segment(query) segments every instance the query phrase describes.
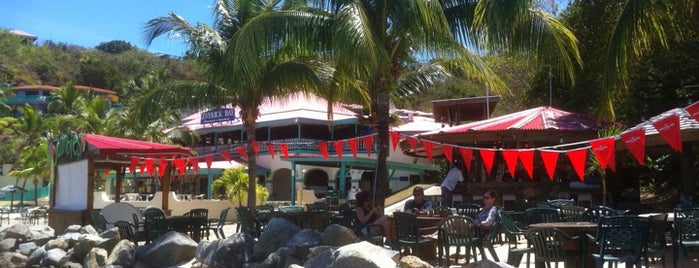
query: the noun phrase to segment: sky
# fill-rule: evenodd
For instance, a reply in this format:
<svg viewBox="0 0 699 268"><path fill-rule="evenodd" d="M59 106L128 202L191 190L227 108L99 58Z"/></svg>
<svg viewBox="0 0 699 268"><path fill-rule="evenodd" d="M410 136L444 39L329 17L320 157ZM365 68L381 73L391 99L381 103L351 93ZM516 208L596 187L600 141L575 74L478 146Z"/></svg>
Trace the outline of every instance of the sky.
<svg viewBox="0 0 699 268"><path fill-rule="evenodd" d="M47 40L51 40L56 43L65 43L89 48L93 48L101 43L116 40L126 41L137 47L153 53L164 53L181 57L188 48L181 39L170 39L166 36L158 37L149 47L145 46L143 30L146 22L151 19L158 17L166 16L171 12L176 13L192 24L199 22L211 25L213 20L212 15L213 0L62 0L58 1L52 0L47 1L35 0L0 0L0 28L13 30L20 30L38 36L36 44L40 44Z"/></svg>

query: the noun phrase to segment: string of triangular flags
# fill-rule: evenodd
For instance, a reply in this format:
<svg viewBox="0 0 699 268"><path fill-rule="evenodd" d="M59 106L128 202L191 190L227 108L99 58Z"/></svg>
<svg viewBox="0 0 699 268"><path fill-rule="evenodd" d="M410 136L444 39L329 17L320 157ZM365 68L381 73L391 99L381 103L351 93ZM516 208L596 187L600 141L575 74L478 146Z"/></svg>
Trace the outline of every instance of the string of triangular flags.
<svg viewBox="0 0 699 268"><path fill-rule="evenodd" d="M530 179L533 178L533 166L534 152L538 150L548 176L552 180L560 154L565 153L579 179L584 181L584 172L588 149L592 151L602 169L609 168L616 173L615 152L615 140L620 138L640 165L644 165L645 151L645 130L643 126L625 131L618 135L588 141L586 146L569 150L553 150L546 147L525 149L492 149L477 147L468 147L432 141L411 136L403 136L397 132L391 132L391 138L394 151L402 136L415 152L418 144L422 143L428 162L432 162L433 151L435 146L439 145L446 159L451 162L453 161L453 152L458 149L469 172L474 153L478 152L486 170L486 174L490 175L492 169L496 151L500 151L510 174L514 174L518 159L520 161ZM680 118L676 113L651 122L651 124L663 138L675 151L682 153L682 145L680 123ZM693 119L699 122L699 102L695 102L684 109Z"/></svg>

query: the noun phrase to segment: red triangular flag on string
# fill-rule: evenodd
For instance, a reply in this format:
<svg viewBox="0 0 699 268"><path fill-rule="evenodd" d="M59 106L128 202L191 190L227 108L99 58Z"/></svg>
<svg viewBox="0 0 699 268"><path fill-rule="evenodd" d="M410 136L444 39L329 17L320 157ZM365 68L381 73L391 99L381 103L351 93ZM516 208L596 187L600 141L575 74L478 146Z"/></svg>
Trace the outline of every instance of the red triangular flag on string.
<svg viewBox="0 0 699 268"><path fill-rule="evenodd" d="M154 172L155 172L154 167L154 159L150 158L146 158L144 161L145 169L148 175L153 176Z"/></svg>
<svg viewBox="0 0 699 268"><path fill-rule="evenodd" d="M515 178L515 169L517 164L518 150L506 149L502 151L503 157L504 159L509 172L512 178Z"/></svg>
<svg viewBox="0 0 699 268"><path fill-rule="evenodd" d="M602 170L606 169L607 165L615 172L615 167L609 166L611 159L615 157L615 140L612 136L608 138L606 138L590 141L589 143L591 147L592 152L596 157Z"/></svg>
<svg viewBox="0 0 699 268"><path fill-rule="evenodd" d="M469 148L459 148L459 150L463 160L463 162L467 170L470 172L472 159L473 149Z"/></svg>
<svg viewBox="0 0 699 268"><path fill-rule="evenodd" d="M280 144L279 146L281 151L284 158L288 160L288 144Z"/></svg>
<svg viewBox="0 0 699 268"><path fill-rule="evenodd" d="M159 164L158 171L159 177L161 177L162 178L165 174L165 172L167 168L168 163L166 158L165 157L161 157L159 160Z"/></svg>
<svg viewBox="0 0 699 268"><path fill-rule="evenodd" d="M685 111L697 121L699 122L699 101L696 102L685 108Z"/></svg>
<svg viewBox="0 0 699 268"><path fill-rule="evenodd" d="M240 146L236 148L235 147L235 151L239 154L240 154L243 159L248 159L248 155L245 146Z"/></svg>
<svg viewBox="0 0 699 268"><path fill-rule="evenodd" d="M621 134L620 137L634 157L638 161L639 165L644 165L645 151L645 128L639 128L634 130L626 132Z"/></svg>
<svg viewBox="0 0 699 268"><path fill-rule="evenodd" d="M173 164L174 164L177 170L177 174L180 175L184 173L185 171L185 162L183 158L177 158L173 160Z"/></svg>
<svg viewBox="0 0 699 268"><path fill-rule="evenodd" d="M356 159L357 155L358 147L358 139L354 138L356 139L350 139L349 138L348 143L350 146L351 151L354 159Z"/></svg>
<svg viewBox="0 0 699 268"><path fill-rule="evenodd" d="M328 145L326 141L319 141L317 144L323 158L327 160L329 158L328 155Z"/></svg>
<svg viewBox="0 0 699 268"><path fill-rule="evenodd" d="M343 154L343 147L344 141L342 140L337 140L339 141L334 141L334 144L335 150L337 154L338 158L341 162Z"/></svg>
<svg viewBox="0 0 699 268"><path fill-rule="evenodd" d="M257 158L259 151L259 145L257 141L253 141L251 143L252 145L252 149L254 153L254 154Z"/></svg>
<svg viewBox="0 0 699 268"><path fill-rule="evenodd" d="M109 174L110 170L108 169L104 169L104 174L107 175Z"/></svg>
<svg viewBox="0 0 699 268"><path fill-rule="evenodd" d="M422 140L422 144L425 149L426 155L429 163L432 163L432 160L434 145L435 144L431 142L426 140Z"/></svg>
<svg viewBox="0 0 699 268"><path fill-rule="evenodd" d="M231 159L229 151L225 150L227 151L224 151L220 152L221 157L226 160L230 163L231 163Z"/></svg>
<svg viewBox="0 0 699 268"><path fill-rule="evenodd" d="M135 156L131 156L130 159L130 163L129 170L131 174L135 174L135 171L137 166L140 161L140 157Z"/></svg>
<svg viewBox="0 0 699 268"><path fill-rule="evenodd" d="M682 145L681 135L679 121L679 117L676 115L671 115L652 123L655 128L657 129L660 134L671 147L676 151L681 153L683 152Z"/></svg>
<svg viewBox="0 0 699 268"><path fill-rule="evenodd" d="M145 160L144 158L144 163L141 163L141 164L139 168L141 173L141 175L145 175L146 174L145 165Z"/></svg>
<svg viewBox="0 0 699 268"><path fill-rule="evenodd" d="M189 158L189 161L192 165L194 175L197 175L198 173L199 168L198 163L199 165L199 161L198 157L191 157L193 158Z"/></svg>
<svg viewBox="0 0 699 268"><path fill-rule="evenodd" d="M213 155L208 155L204 157L204 159L206 163L208 171L210 171L211 167L214 157Z"/></svg>
<svg viewBox="0 0 699 268"><path fill-rule="evenodd" d="M271 159L274 159L274 154L275 150L274 145L273 143L267 143L267 148L269 153L271 157Z"/></svg>
<svg viewBox="0 0 699 268"><path fill-rule="evenodd" d="M573 150L566 153L569 159L574 170L578 176L581 181L584 181L584 174L585 164L587 156L587 148L583 148L581 149Z"/></svg>
<svg viewBox="0 0 699 268"><path fill-rule="evenodd" d="M540 153L544 166L551 181L553 181L554 177L554 172L556 168L558 159L559 159L559 152L555 151L547 151L541 150Z"/></svg>
<svg viewBox="0 0 699 268"><path fill-rule="evenodd" d="M447 160L451 163L453 162L453 148L451 145L443 144L440 146L442 147L442 151Z"/></svg>
<svg viewBox="0 0 699 268"><path fill-rule="evenodd" d="M400 137L400 133L396 131L389 131L394 152L399 142Z"/></svg>
<svg viewBox="0 0 699 268"><path fill-rule="evenodd" d="M411 147L411 149L415 152L417 149L418 140L416 138L408 136L409 137L406 137L407 142L408 142Z"/></svg>
<svg viewBox="0 0 699 268"><path fill-rule="evenodd" d="M374 136L371 135L363 137L363 143L368 156L369 158L372 150L373 141L373 137Z"/></svg>
<svg viewBox="0 0 699 268"><path fill-rule="evenodd" d="M479 152L480 154L486 170L486 174L489 176L493 166L494 156L495 151L494 150L484 149L480 149Z"/></svg>
<svg viewBox="0 0 699 268"><path fill-rule="evenodd" d="M522 164L525 170L528 175L530 180L533 180L533 164L534 150L520 150L518 153L518 157Z"/></svg>

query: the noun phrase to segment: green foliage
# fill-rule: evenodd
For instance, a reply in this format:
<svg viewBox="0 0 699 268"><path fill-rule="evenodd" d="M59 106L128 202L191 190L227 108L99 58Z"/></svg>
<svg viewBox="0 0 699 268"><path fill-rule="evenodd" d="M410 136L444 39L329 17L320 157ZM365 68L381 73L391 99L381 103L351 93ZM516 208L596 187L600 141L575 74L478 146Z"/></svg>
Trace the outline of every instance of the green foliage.
<svg viewBox="0 0 699 268"><path fill-rule="evenodd" d="M104 42L100 43L99 45L94 48L96 49L103 52L113 54L118 54L131 50L135 49L137 48L130 43L122 40L112 40L114 41Z"/></svg>
<svg viewBox="0 0 699 268"><path fill-rule="evenodd" d="M243 203L247 200L249 185L249 178L244 165L239 167L225 170L218 179L213 182L211 186L214 193L222 192L227 196L229 201L234 205L242 206ZM256 184L256 197L257 199L256 204L264 204L268 196L268 192L264 186Z"/></svg>

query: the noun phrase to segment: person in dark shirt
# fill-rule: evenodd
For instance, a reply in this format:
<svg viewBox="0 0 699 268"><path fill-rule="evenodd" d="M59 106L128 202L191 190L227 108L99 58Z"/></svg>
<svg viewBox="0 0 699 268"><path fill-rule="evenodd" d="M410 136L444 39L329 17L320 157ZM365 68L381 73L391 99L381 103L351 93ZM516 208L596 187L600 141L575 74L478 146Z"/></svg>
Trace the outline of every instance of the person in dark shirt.
<svg viewBox="0 0 699 268"><path fill-rule="evenodd" d="M432 213L433 208L430 201L426 200L425 201L424 190L421 186L417 186L413 188L413 199L407 200L404 206L404 212L412 213L418 215L427 215Z"/></svg>

